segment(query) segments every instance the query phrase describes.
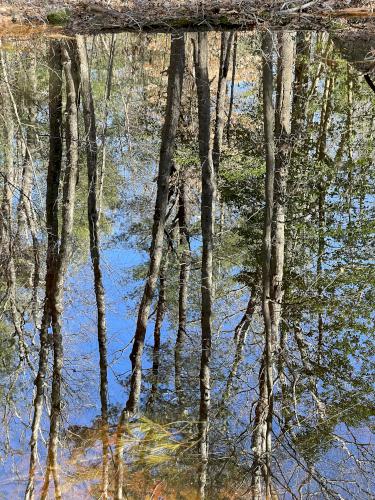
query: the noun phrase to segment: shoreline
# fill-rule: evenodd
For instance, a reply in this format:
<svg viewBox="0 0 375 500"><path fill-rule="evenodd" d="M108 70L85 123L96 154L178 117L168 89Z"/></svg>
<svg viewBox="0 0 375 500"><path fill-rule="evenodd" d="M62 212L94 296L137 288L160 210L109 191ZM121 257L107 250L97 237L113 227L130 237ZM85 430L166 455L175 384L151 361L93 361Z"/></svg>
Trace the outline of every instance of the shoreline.
<svg viewBox="0 0 375 500"><path fill-rule="evenodd" d="M246 31L272 29L310 30L325 31L353 31L370 30L375 28L375 9L363 1L352 1L349 7L346 1L315 1L280 3L255 1L231 0L226 2L210 1L201 2L172 0L168 2L137 0L133 2L120 2L116 0L106 2L99 0L95 2L68 0L54 0L50 2L35 0L28 2L6 0L0 8L0 36L17 36L17 32L25 30L64 35L128 32L166 33L176 31ZM286 4L296 6L285 9L281 7Z"/></svg>

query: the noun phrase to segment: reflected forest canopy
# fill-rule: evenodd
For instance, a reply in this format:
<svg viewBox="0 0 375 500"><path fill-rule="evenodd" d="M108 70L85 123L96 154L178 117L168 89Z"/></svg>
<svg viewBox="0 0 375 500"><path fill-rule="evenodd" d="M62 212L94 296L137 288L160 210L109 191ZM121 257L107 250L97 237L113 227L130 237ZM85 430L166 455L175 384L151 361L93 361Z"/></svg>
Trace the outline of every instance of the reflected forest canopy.
<svg viewBox="0 0 375 500"><path fill-rule="evenodd" d="M371 499L375 492L373 436L374 228L375 90L373 83L373 39L319 31L277 31L75 35L22 41L2 39L0 49L0 326L0 384L2 429L0 433L0 498L195 499Z"/></svg>

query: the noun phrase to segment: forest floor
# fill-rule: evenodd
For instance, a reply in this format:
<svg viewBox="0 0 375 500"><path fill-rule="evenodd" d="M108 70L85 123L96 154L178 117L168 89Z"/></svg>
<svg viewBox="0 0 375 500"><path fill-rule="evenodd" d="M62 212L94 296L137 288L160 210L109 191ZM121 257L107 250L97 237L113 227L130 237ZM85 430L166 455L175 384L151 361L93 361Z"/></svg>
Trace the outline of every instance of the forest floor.
<svg viewBox="0 0 375 500"><path fill-rule="evenodd" d="M66 34L123 31L169 32L177 29L188 30L245 30L287 27L291 29L316 29L345 30L349 28L353 30L370 29L375 28L375 1L351 0L130 0L96 0L92 1L68 0L2 0L0 7L0 35L16 33L23 30L59 30Z"/></svg>

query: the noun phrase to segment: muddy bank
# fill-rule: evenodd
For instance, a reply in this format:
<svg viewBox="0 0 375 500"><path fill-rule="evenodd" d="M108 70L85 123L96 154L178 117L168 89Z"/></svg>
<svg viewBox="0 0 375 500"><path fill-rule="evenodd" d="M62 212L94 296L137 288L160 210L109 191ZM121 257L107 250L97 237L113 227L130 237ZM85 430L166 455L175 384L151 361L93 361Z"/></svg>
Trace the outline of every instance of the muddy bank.
<svg viewBox="0 0 375 500"><path fill-rule="evenodd" d="M354 30L366 28L371 30L375 25L375 14L369 2L358 0L332 0L314 1L302 0L289 1L273 0L266 2L261 0L193 1L170 0L100 1L54 0L47 2L43 0L24 1L20 0L4 0L0 9L0 33L20 31L20 26L39 27L39 29L55 31L57 27L65 34L110 32L119 31L169 32L179 29L192 31L203 30L244 30L286 27L293 29L327 29L340 31L350 29Z"/></svg>

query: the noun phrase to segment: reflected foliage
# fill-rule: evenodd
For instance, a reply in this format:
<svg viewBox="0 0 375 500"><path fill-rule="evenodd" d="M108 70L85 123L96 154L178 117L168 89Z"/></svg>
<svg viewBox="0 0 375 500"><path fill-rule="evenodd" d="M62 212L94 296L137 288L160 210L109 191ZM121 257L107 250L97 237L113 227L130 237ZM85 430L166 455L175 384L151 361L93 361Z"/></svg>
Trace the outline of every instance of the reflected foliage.
<svg viewBox="0 0 375 500"><path fill-rule="evenodd" d="M202 98L198 105L196 76L201 70L195 51L204 38L185 33L185 66L177 128L165 172L157 174L166 105L170 58L170 36L126 33L82 38L87 54L89 91L96 123L96 138L89 137L90 121L85 114L81 70L73 41L6 42L0 48L0 394L3 429L0 433L1 487L8 498L23 498L26 489L33 402L40 352L39 337L47 288L44 278L48 261L47 173L50 150L51 83L49 50L52 45L68 48L77 100L69 101L65 59L62 74L62 134L65 142L70 115L69 105L77 111L77 172L73 225L58 307L64 350L58 406L60 424L58 466L52 472L61 478L61 498L120 498L115 491L120 420L122 427L123 491L129 499L175 498L202 499L202 394L200 390L202 314L201 269L203 248L208 243L201 229L202 166L212 150L202 151ZM373 477L374 359L374 265L375 95L362 76L372 68L363 65L364 53L371 61L374 36L362 41L343 34L296 32L291 125L287 156L288 174L286 195L281 201L286 213L281 315L273 357L272 460L272 492L280 498L372 498L375 486ZM253 487L254 435L264 367L265 332L262 307L262 276L266 169L263 108L262 33L238 33L230 42L223 113L224 119L217 184L213 245L210 389L205 496L209 499L257 498ZM138 309L148 275L153 222L161 219L156 194L165 189L165 224L161 231L160 261L146 317L145 351L137 369L142 380L138 411L121 418L133 374L129 360ZM49 325L46 348L48 352L35 482L35 497L41 493L48 442L55 347ZM208 34L208 76L211 94L211 127L213 136L223 39L219 33ZM108 358L99 366L96 296L92 268L100 260ZM95 197L96 237L92 237L91 260L87 201L90 189L87 172L91 141L96 142ZM69 175L69 143L64 143L56 209L59 243L64 230L64 208L69 201L62 188ZM104 410L98 387L108 374L108 408ZM280 49L276 41L273 48L275 103ZM103 449L108 445L108 485L103 477ZM282 140L275 135L277 152Z"/></svg>

